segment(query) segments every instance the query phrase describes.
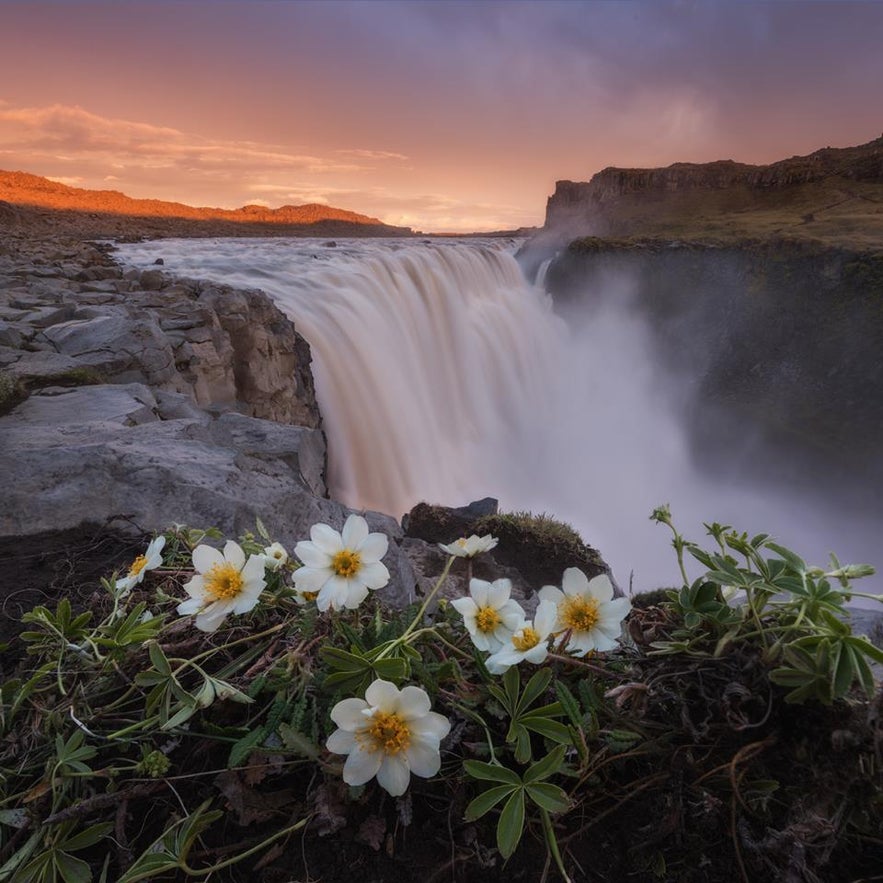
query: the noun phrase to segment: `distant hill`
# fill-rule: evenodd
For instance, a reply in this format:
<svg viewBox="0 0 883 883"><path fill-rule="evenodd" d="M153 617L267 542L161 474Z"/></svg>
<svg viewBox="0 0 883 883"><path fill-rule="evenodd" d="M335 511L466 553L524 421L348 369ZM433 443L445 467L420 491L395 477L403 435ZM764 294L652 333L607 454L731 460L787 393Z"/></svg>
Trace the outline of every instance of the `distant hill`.
<svg viewBox="0 0 883 883"><path fill-rule="evenodd" d="M642 237L732 241L739 238L794 237L821 240L829 244L883 248L883 137L863 145L839 149L830 147L763 166L725 160L701 164L677 163L664 168L646 169L605 168L586 182L559 181L548 203L544 230L565 232L573 236Z"/></svg>
<svg viewBox="0 0 883 883"><path fill-rule="evenodd" d="M120 235L119 230L136 236L139 225L145 235L272 235L276 233L287 235L411 235L411 229L383 224L379 219L321 204L287 205L274 209L252 204L234 209L189 206L181 203L149 199L135 199L115 190L91 190L72 187L35 175L18 171L0 171L0 222L5 226L16 224L55 227L79 226L79 231L95 235L91 228L107 228L110 235Z"/></svg>

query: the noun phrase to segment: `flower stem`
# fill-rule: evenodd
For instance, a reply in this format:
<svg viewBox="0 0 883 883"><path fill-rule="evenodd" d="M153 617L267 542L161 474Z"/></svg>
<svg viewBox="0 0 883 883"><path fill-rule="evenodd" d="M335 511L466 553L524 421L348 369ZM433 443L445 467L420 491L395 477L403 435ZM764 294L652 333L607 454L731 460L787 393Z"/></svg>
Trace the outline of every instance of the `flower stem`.
<svg viewBox="0 0 883 883"><path fill-rule="evenodd" d="M456 556L450 556L442 572L434 586L423 602L420 608L412 621L404 633L388 645L376 658L376 660L382 659L388 656L399 646L407 642L409 638L417 627L422 621L425 613L429 605L436 595L443 584L449 573Z"/></svg>
<svg viewBox="0 0 883 883"><path fill-rule="evenodd" d="M548 812L547 810L541 809L540 811L546 843L558 869L565 883L573 883L566 872Z"/></svg>

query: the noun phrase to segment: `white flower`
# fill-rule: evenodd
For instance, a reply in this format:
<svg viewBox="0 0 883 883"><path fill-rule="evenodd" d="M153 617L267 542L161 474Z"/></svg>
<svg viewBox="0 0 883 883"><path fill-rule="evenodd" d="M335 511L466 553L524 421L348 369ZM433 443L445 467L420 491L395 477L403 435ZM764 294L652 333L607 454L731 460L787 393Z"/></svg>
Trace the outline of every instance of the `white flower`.
<svg viewBox="0 0 883 883"><path fill-rule="evenodd" d="M310 530L311 541L298 541L294 552L305 565L294 572L293 578L296 590L300 594L318 592L316 602L319 610L354 609L367 597L368 591L381 588L389 582L390 574L381 561L388 549L388 537L381 533L369 533L368 524L363 517L352 514L347 519L340 533L324 523L316 524Z"/></svg>
<svg viewBox="0 0 883 883"><path fill-rule="evenodd" d="M136 557L130 566L126 576L116 581L115 588L120 591L120 596L127 594L137 585L141 583L147 571L154 569L162 565L162 557L161 553L165 543L165 537L161 535L151 541L144 554Z"/></svg>
<svg viewBox="0 0 883 883"><path fill-rule="evenodd" d="M379 784L392 796L400 796L407 790L412 772L419 777L427 778L436 774L440 767L440 741L450 732L451 724L443 715L431 711L430 699L424 689L410 685L400 691L393 683L378 679L367 688L364 699L352 698L339 701L331 711L331 718L339 727L327 740L326 747L334 753L348 755L343 768L343 779L349 786L363 785L376 776Z"/></svg>
<svg viewBox="0 0 883 883"><path fill-rule="evenodd" d="M563 592L554 586L545 586L538 592L540 599L553 601L557 608L557 632L570 632L567 648L577 656L583 656L590 651L606 651L614 648L621 632L621 624L631 607L628 598L613 598L613 586L605 573L595 577L590 581L583 572L576 568L568 568L563 575L562 584Z"/></svg>
<svg viewBox="0 0 883 883"><path fill-rule="evenodd" d="M484 536L478 536L474 534L467 538L461 538L452 543L447 545L439 543L440 548L449 554L456 557L471 558L479 554L493 549L498 543L498 539L490 535Z"/></svg>
<svg viewBox="0 0 883 883"><path fill-rule="evenodd" d="M508 668L525 660L534 664L540 664L547 658L549 637L554 633L557 617L557 611L554 602L540 601L533 622L523 621L507 643L485 660L485 665L491 674L503 674Z"/></svg>
<svg viewBox="0 0 883 883"><path fill-rule="evenodd" d="M195 624L198 629L208 632L214 632L228 614L243 614L254 608L266 583L264 578L265 560L262 555L250 555L247 561L243 550L235 541L228 541L221 552L207 545L200 545L195 548L192 555L193 565L198 573L183 587L190 597L177 606L177 612L182 615L197 613Z"/></svg>
<svg viewBox="0 0 883 883"><path fill-rule="evenodd" d="M265 561L265 565L268 570L277 571L288 561L289 556L287 551L279 542L275 542L263 549L263 554Z"/></svg>
<svg viewBox="0 0 883 883"><path fill-rule="evenodd" d="M498 579L492 583L482 580L472 578L469 587L471 597L464 597L453 600L451 604L464 617L464 624L475 646L481 651L493 651L499 649L511 639L513 633L523 623L525 616L524 611L518 603L510 598L511 582L507 579Z"/></svg>

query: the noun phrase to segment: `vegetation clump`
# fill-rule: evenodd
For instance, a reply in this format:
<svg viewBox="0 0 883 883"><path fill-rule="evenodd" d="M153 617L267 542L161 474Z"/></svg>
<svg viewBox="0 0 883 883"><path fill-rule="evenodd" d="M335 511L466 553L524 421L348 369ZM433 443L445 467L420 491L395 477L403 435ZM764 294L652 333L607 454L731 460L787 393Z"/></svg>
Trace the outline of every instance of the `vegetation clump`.
<svg viewBox="0 0 883 883"><path fill-rule="evenodd" d="M234 540L176 525L106 579L86 611L62 597L26 612L18 641L25 658L0 689L0 879L16 883L212 879L222 881L352 878L354 867L373 879L484 880L856 880L880 868L883 803L880 781L881 697L870 666L883 662L883 652L852 632L845 603L857 595L851 583L872 569L833 561L827 569L812 567L764 534L751 537L711 523L709 550L683 539L663 506L652 517L671 529L684 584L640 608L614 596L609 578L568 567L541 595L532 619L511 596L509 580L470 580L468 596L429 610L456 557L486 555L497 537L453 539L446 569L421 604L396 612L376 603L388 573L381 562L387 542L355 514L339 530L318 523L290 555L263 527ZM497 528L536 522L561 541L572 538L563 526L524 513L499 517ZM702 571L689 579L691 558Z"/></svg>

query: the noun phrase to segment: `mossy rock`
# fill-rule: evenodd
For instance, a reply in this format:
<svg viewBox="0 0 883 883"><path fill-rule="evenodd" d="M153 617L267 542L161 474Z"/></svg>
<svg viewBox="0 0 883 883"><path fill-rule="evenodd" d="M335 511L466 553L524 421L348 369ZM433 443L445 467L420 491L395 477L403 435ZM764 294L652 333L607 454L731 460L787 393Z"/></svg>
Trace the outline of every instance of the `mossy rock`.
<svg viewBox="0 0 883 883"><path fill-rule="evenodd" d="M569 567L578 567L590 578L609 571L598 551L587 545L572 527L545 514L535 515L529 512L497 513L480 514L481 505L492 501L481 501L458 509L421 503L414 507L402 522L407 535L430 542L450 543L460 537L476 534L480 536L491 534L500 541L491 554L497 563L517 570L528 584L537 589L546 584L560 585L563 571Z"/></svg>

